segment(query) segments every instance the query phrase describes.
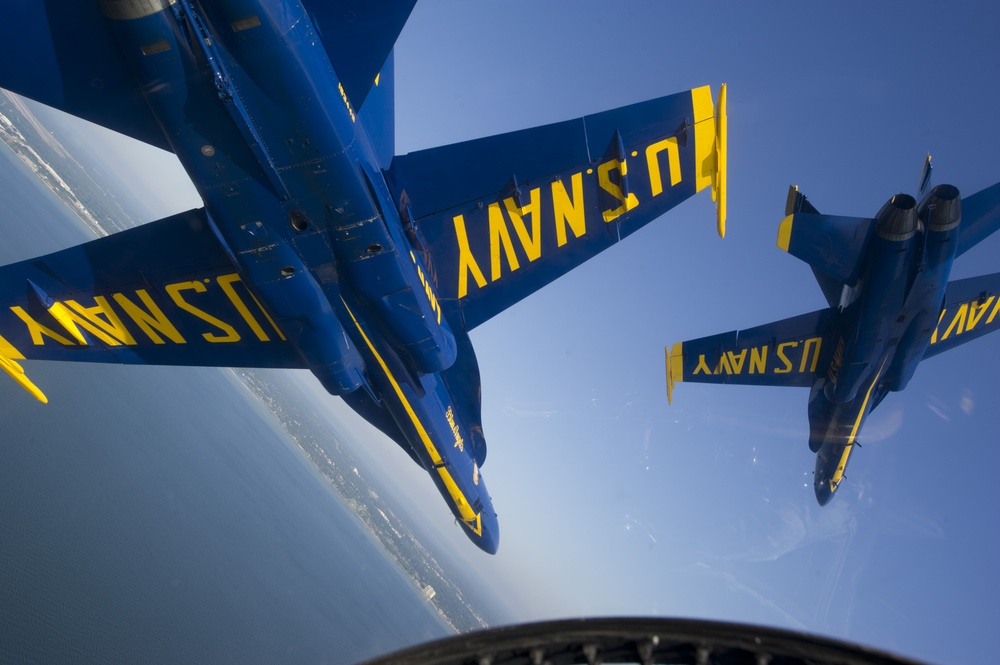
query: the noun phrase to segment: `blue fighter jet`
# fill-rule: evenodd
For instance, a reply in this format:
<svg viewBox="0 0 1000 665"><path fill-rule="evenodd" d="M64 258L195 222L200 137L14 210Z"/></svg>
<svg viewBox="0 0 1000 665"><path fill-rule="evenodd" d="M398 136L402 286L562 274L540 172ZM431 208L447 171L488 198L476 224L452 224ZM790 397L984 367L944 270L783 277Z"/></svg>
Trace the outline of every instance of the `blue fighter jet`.
<svg viewBox="0 0 1000 665"><path fill-rule="evenodd" d="M399 156L394 154L393 46L416 0L41 0L7 4L0 30L0 86L176 154L204 201L204 206L69 249L0 268L0 367L43 402L44 394L27 377L19 359L175 365L303 368L394 441L428 472L470 539L486 552L495 553L500 540L495 512L480 471L487 453L481 420L480 377L469 331L705 188L712 189L720 236L725 222L725 118L723 89L717 107L707 86L579 119Z"/></svg>
<svg viewBox="0 0 1000 665"><path fill-rule="evenodd" d="M666 349L668 401L676 381L808 387L809 449L816 454L813 490L820 505L827 504L843 481L845 470L865 419L889 392L904 390L921 361L1000 328L1000 273L947 282L954 259L1000 228L1000 182L963 200L954 185L935 186L919 204L910 194L896 194L870 219L823 215L793 186L789 191L784 220L780 223L777 246L809 264L830 307L747 330L734 331L676 344ZM929 184L930 162L928 157L921 181L921 196Z"/></svg>

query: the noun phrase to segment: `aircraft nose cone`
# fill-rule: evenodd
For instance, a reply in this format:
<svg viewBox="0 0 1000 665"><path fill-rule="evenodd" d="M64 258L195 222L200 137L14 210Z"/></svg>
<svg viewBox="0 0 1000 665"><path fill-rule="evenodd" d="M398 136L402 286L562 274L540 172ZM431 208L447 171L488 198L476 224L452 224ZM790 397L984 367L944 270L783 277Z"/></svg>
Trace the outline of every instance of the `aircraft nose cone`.
<svg viewBox="0 0 1000 665"><path fill-rule="evenodd" d="M821 482L817 482L814 487L816 498L820 506L824 506L829 502L835 492L829 488L829 480L824 480Z"/></svg>
<svg viewBox="0 0 1000 665"><path fill-rule="evenodd" d="M481 549L489 554L496 554L499 547L499 527L497 518L495 513L488 514L484 511L481 515L482 534L474 541Z"/></svg>
<svg viewBox="0 0 1000 665"><path fill-rule="evenodd" d="M833 476L827 470L821 452L818 459L817 469L815 473L814 491L817 501L820 506L824 506L828 504L836 492L839 487L839 483L835 484L833 480Z"/></svg>

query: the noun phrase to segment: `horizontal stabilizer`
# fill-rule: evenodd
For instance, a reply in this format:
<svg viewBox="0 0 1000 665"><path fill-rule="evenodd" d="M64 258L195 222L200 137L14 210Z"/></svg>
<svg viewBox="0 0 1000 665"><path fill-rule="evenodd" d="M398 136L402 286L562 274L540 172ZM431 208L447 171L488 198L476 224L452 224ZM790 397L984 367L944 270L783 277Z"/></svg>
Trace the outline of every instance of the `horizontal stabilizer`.
<svg viewBox="0 0 1000 665"><path fill-rule="evenodd" d="M837 306L840 301L843 287L842 283L813 266L810 266L816 280L821 289L828 304L832 307ZM820 214L818 210L810 203L805 195L800 192L797 186L791 185L787 194L785 213L786 217L798 213Z"/></svg>
<svg viewBox="0 0 1000 665"><path fill-rule="evenodd" d="M856 281L861 268L861 259L865 254L870 232L874 228L873 219L835 216L802 212L787 215L780 223L777 243L778 247L798 258L841 284L851 284Z"/></svg>
<svg viewBox="0 0 1000 665"><path fill-rule="evenodd" d="M189 211L51 254L0 268L0 353L9 360L32 359L147 364L247 367L306 367L294 347L285 337L242 278L203 209ZM17 364L2 367L16 379Z"/></svg>
<svg viewBox="0 0 1000 665"><path fill-rule="evenodd" d="M1000 182L963 199L961 206L962 214L957 255L960 255L996 231L1000 226Z"/></svg>
<svg viewBox="0 0 1000 665"><path fill-rule="evenodd" d="M1000 272L989 275L976 277L949 282L946 289L945 303L929 345L924 355L924 359L934 356L989 333L1000 329Z"/></svg>
<svg viewBox="0 0 1000 665"><path fill-rule="evenodd" d="M436 278L439 299L459 299L468 330L475 327L653 220L697 192L714 186L722 215L725 196L715 109L708 86L574 120L427 150L396 157L387 177L404 217L412 225L424 253L424 262Z"/></svg>
<svg viewBox="0 0 1000 665"><path fill-rule="evenodd" d="M836 313L832 310L825 309L745 330L729 332L675 344L667 349L667 372L668 394L676 382L724 383L756 385L811 387L818 376L824 373L832 353L835 340Z"/></svg>

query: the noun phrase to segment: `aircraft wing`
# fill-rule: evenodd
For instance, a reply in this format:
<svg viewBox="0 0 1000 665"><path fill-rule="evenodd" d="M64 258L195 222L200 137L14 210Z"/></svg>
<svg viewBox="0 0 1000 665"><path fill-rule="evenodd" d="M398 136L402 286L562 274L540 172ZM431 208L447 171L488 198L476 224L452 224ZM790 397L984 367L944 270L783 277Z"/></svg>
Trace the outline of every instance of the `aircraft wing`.
<svg viewBox="0 0 1000 665"><path fill-rule="evenodd" d="M51 254L0 268L0 361L31 359L139 364L305 368L305 364L243 281L224 245L218 239L204 210L189 211Z"/></svg>
<svg viewBox="0 0 1000 665"><path fill-rule="evenodd" d="M471 329L650 222L700 190L710 187L719 206L718 221L720 236L725 230L725 118L723 85L717 114L708 86L570 121L396 156L387 175L408 230L436 282L438 298L459 300L467 329Z"/></svg>
<svg viewBox="0 0 1000 665"><path fill-rule="evenodd" d="M953 281L947 284L944 307L939 317L939 321L923 359L927 359L996 330L1000 327L1000 273Z"/></svg>
<svg viewBox="0 0 1000 665"><path fill-rule="evenodd" d="M956 256L960 255L1000 228L1000 182L962 200L962 215L959 238L959 244Z"/></svg>
<svg viewBox="0 0 1000 665"><path fill-rule="evenodd" d="M811 387L817 378L826 372L837 335L835 309L824 309L745 330L733 331L675 344L667 349L667 375L668 399L672 399L672 390L675 382L726 383L752 385Z"/></svg>

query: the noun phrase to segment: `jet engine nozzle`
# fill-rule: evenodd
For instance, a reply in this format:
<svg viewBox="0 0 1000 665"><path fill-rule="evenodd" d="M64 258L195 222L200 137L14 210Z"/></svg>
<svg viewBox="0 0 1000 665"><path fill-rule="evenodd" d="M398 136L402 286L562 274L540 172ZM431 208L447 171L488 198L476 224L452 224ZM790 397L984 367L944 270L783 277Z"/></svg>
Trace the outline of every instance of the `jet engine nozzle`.
<svg viewBox="0 0 1000 665"><path fill-rule="evenodd" d="M959 190L951 185L943 184L935 187L924 199L920 204L918 210L918 216L925 224L929 232L944 232L952 230L960 224L961 218L961 201Z"/></svg>
<svg viewBox="0 0 1000 665"><path fill-rule="evenodd" d="M913 197L905 194L897 194L892 197L882 208L876 217L876 229L879 236L889 241L903 241L913 237L917 229L916 201Z"/></svg>

